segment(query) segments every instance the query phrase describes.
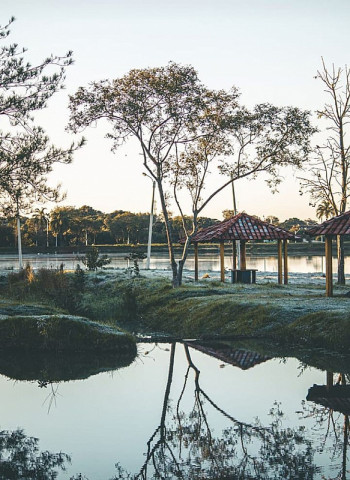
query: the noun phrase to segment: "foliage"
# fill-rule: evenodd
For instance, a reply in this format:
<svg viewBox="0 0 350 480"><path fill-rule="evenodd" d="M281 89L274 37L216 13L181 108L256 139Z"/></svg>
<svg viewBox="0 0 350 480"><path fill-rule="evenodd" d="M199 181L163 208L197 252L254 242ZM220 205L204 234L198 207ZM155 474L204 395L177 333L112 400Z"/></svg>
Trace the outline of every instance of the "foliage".
<svg viewBox="0 0 350 480"><path fill-rule="evenodd" d="M73 275L68 275L64 273L62 269L58 270L40 269L36 272L28 265L24 269L17 272L9 273L8 278L8 284L5 290L11 297L21 301L31 299L49 303L73 313L78 312L85 284L83 274L79 270Z"/></svg>
<svg viewBox="0 0 350 480"><path fill-rule="evenodd" d="M99 252L98 248L93 246L85 255L82 259L83 264L86 266L89 271L95 271L99 268L101 268L106 265L110 263L111 263L111 259L106 255L100 255Z"/></svg>
<svg viewBox="0 0 350 480"><path fill-rule="evenodd" d="M0 478L8 480L33 479L42 480L57 479L58 470L66 470L66 464L71 462L70 456L62 452L54 453L48 451L40 452L37 438L27 436L21 428L13 431L0 430Z"/></svg>

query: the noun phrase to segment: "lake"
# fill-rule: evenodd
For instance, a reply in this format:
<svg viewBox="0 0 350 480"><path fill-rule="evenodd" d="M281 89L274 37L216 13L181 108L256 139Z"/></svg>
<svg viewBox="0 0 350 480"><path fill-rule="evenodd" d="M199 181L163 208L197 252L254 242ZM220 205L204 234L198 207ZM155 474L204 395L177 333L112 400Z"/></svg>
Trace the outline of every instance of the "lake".
<svg viewBox="0 0 350 480"><path fill-rule="evenodd" d="M34 268L59 268L62 263L65 269L75 269L78 264L82 265L82 260L78 254L59 254L55 255L39 254L37 255L23 255L24 264L28 263ZM290 256L288 261L290 273L321 273L325 271L325 261L323 256ZM253 268L263 272L277 272L277 256L247 256L247 268ZM199 268L201 272L212 271L220 271L220 265L219 255L203 254L199 258ZM153 254L151 260L150 269L170 269L169 260L167 254ZM0 255L0 269L18 269L18 259L16 255ZM127 268L130 262L124 258L126 254L108 254L112 261L110 266L116 268ZM194 258L191 254L186 261L186 270L194 270ZM232 259L230 254L225 255L225 264L226 268L232 268ZM345 270L350 271L350 257L346 257L345 262ZM333 257L333 271L336 272L337 260ZM147 261L140 261L140 269L144 269Z"/></svg>
<svg viewBox="0 0 350 480"><path fill-rule="evenodd" d="M1 422L0 441L0 476L2 480L25 478L51 479L56 471L59 479L77 479L100 480L137 478L236 479L350 479L347 459L350 394L347 386L323 387L321 396L314 385L325 386L327 377L326 369L334 369L335 356L330 356L332 365L319 369L293 358L275 358L267 353L259 353L247 344L227 343L217 344L166 344L142 343L138 345L138 355L135 360L85 359L85 371L79 359L64 359L60 373L59 362L43 358L0 355ZM343 383L349 379L350 366L349 358L342 356L340 364L348 367L336 367L344 370L341 379ZM338 404L338 412L321 404L325 397ZM29 477L19 476L18 471L30 464L32 469ZM310 358L319 358L317 351L310 353ZM71 372L67 372L67 365L74 365ZM306 400L311 391L314 400ZM337 382L338 374L331 376Z"/></svg>

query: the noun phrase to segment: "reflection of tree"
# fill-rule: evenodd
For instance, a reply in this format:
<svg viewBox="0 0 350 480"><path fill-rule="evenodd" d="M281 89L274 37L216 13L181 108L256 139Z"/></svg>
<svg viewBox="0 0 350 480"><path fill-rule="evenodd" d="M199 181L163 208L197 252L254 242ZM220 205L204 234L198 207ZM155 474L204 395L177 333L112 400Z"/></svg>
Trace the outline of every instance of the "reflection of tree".
<svg viewBox="0 0 350 480"><path fill-rule="evenodd" d="M175 343L171 348L168 376L159 426L155 430L148 441L145 461L137 475L127 474L119 465L116 479L149 479L153 478L170 479L174 478L193 479L271 479L313 479L318 469L313 463L313 452L311 440L307 438L303 427L295 429L282 427L283 414L278 404L274 405L270 412L271 420L268 426L262 426L258 419L252 423L242 422L225 411L211 398L201 386L200 379L200 372L192 360L188 346L184 345L188 365L183 386L176 404L172 405L170 397L174 368ZM212 413L226 416L230 423L219 438L210 426L210 415ZM194 390L194 405L188 414L184 413L181 408L185 391L189 386L191 375L193 372ZM205 410L210 408L210 414Z"/></svg>
<svg viewBox="0 0 350 480"><path fill-rule="evenodd" d="M21 480L25 479L46 480L51 480L56 478L58 474L57 470L65 470L65 462L70 463L70 457L64 453L53 453L46 451L40 452L38 446L38 439L33 437L29 437L24 434L23 430L19 429L12 431L0 431L0 480Z"/></svg>

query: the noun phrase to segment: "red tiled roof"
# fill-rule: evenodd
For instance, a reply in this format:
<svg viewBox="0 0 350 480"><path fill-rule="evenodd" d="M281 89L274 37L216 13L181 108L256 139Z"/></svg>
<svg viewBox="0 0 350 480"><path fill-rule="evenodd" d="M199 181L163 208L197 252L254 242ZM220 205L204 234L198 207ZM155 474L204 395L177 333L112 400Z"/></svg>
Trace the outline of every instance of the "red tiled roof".
<svg viewBox="0 0 350 480"><path fill-rule="evenodd" d="M193 242L205 242L231 240L265 240L288 239L294 239L295 237L293 233L263 221L253 216L251 216L245 213L240 213L229 219L199 231L191 240Z"/></svg>
<svg viewBox="0 0 350 480"><path fill-rule="evenodd" d="M345 235L350 234L350 210L340 215L332 218L318 225L306 230L305 233L312 236L323 235Z"/></svg>

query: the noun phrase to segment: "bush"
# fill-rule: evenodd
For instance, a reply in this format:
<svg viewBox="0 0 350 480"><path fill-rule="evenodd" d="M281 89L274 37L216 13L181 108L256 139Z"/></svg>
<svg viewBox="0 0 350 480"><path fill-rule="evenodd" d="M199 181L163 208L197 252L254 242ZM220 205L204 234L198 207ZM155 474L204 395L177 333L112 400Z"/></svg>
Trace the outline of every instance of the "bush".
<svg viewBox="0 0 350 480"><path fill-rule="evenodd" d="M92 247L90 251L87 252L85 256L81 258L83 264L87 267L89 271L95 271L99 268L101 268L105 265L111 263L111 259L106 255L104 255L100 256L99 251L97 247Z"/></svg>

